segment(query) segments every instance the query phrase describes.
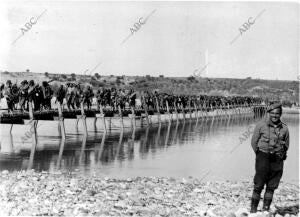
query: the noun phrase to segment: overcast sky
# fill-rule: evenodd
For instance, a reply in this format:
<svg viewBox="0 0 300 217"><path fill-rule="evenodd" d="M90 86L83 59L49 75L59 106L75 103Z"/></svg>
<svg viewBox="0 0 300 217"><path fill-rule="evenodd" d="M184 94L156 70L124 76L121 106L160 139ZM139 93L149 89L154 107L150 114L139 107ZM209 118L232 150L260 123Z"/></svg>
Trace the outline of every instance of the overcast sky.
<svg viewBox="0 0 300 217"><path fill-rule="evenodd" d="M267 2L263 3L231 2L122 2L79 2L62 1L50 2L22 2L16 3L0 3L0 70L17 71L29 70L35 72L64 73L81 73L93 74L97 72L101 75L140 75L191 76L196 69L203 70L201 75L206 77L255 78L267 79L296 80L299 73L299 6L295 3L275 3ZM250 28L241 34L239 28L250 19L253 23ZM30 20L35 23L23 36L21 29ZM145 22L133 35L130 30L138 21ZM43 15L36 21L37 17Z"/></svg>

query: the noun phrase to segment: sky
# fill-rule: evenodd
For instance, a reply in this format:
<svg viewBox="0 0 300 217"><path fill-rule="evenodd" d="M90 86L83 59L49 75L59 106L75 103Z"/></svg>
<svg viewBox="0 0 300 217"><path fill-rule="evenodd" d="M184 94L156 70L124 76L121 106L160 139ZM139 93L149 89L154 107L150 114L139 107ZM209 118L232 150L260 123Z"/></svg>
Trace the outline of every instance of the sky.
<svg viewBox="0 0 300 217"><path fill-rule="evenodd" d="M163 75L167 77L189 77L196 71L199 75L207 77L236 78L243 78L247 77L276 80L296 80L299 73L299 4L283 2L160 2L114 2L92 1L0 1L0 70L15 71L24 71L28 69L33 72L65 73L86 74L143 76L147 75L156 76ZM33 24L27 28L25 24L30 23L30 19Z"/></svg>

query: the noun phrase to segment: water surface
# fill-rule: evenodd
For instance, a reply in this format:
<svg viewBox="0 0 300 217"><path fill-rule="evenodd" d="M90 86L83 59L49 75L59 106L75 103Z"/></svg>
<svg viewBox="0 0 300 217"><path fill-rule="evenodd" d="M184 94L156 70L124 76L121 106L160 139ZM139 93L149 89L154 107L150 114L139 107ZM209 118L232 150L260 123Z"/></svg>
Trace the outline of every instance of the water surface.
<svg viewBox="0 0 300 217"><path fill-rule="evenodd" d="M58 170L69 171L76 171L83 174L91 174L95 173L99 175L117 177L149 176L194 177L205 180L239 180L252 178L254 174L254 165L255 155L250 144L251 135L241 143L239 138L251 126L260 120L248 116L232 118L216 118L180 121L179 123L174 122L152 127L133 130L127 129L122 133L118 131L110 131L105 134L101 132L89 132L88 137L81 135L68 135L65 142L56 137L40 137L34 157L30 159L30 152L31 146L30 141L24 144L18 143L13 144L13 154L0 154L0 170L6 169L11 171L32 168L38 171L48 171L53 172ZM288 182L297 184L299 179L299 115L287 115L282 119L288 125L290 132L290 147L287 160L285 161L283 179Z"/></svg>

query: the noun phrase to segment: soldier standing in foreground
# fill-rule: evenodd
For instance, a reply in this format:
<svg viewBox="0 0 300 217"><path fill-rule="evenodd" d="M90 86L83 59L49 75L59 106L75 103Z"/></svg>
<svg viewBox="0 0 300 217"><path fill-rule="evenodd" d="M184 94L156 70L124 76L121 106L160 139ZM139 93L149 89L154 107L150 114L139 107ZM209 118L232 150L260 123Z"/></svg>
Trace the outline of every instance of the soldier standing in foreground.
<svg viewBox="0 0 300 217"><path fill-rule="evenodd" d="M251 205L251 213L257 212L257 207L259 203L261 193L266 184L266 188L263 201L263 211L269 211L270 205L272 201L273 197L274 191L278 187L283 171L283 162L287 157L286 153L289 147L289 132L287 126L280 119L282 113L282 109L281 104L277 103L270 106L270 107L267 111L269 115L267 119L260 122L255 127L251 142L252 147L256 155L254 184L254 188L252 196Z"/></svg>

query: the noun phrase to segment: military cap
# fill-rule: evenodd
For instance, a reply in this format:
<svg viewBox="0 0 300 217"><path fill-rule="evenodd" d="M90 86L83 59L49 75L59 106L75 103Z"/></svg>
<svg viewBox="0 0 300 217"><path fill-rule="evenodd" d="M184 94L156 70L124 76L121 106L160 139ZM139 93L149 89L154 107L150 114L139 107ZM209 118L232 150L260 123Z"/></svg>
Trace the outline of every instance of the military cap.
<svg viewBox="0 0 300 217"><path fill-rule="evenodd" d="M28 84L28 81L26 80L24 80L20 83L23 84Z"/></svg>
<svg viewBox="0 0 300 217"><path fill-rule="evenodd" d="M34 80L30 80L29 83L29 85L34 85L34 83L35 85Z"/></svg>
<svg viewBox="0 0 300 217"><path fill-rule="evenodd" d="M11 80L7 80L6 84L12 84Z"/></svg>
<svg viewBox="0 0 300 217"><path fill-rule="evenodd" d="M280 103L275 103L271 105L267 108L267 112L269 112L275 109L280 108L282 111L282 104Z"/></svg>

